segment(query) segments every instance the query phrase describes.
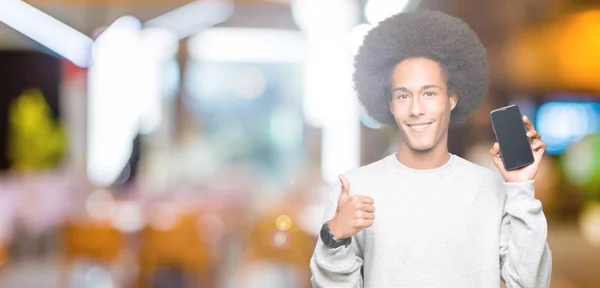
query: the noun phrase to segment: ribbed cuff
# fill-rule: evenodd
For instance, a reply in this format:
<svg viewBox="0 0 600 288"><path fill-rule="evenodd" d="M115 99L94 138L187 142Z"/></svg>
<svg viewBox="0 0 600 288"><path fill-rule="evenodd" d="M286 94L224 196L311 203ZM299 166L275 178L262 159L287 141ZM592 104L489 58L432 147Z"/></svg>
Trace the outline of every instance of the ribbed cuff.
<svg viewBox="0 0 600 288"><path fill-rule="evenodd" d="M540 201L535 198L534 189L534 183L535 179L530 181L522 182L505 183L504 186L506 190L507 195L507 199L506 210L515 216L523 217L525 215L521 215L522 212L536 214L541 212L542 207Z"/></svg>
<svg viewBox="0 0 600 288"><path fill-rule="evenodd" d="M521 182L505 182L504 184L506 191L507 195L509 198L514 197L525 197L527 196L534 197L534 184L535 180L529 180L531 181Z"/></svg>
<svg viewBox="0 0 600 288"><path fill-rule="evenodd" d="M322 265L326 266L334 270L342 270L346 269L354 264L355 260L355 256L353 253L353 249L352 244L346 247L346 245L335 248L330 248L326 246L321 242L319 242L317 253L317 255Z"/></svg>

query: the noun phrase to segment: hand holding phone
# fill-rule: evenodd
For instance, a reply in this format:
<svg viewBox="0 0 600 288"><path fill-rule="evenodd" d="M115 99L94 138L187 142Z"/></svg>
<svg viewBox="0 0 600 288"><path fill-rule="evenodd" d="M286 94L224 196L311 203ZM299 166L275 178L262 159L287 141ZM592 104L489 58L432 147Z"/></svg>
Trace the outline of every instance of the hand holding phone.
<svg viewBox="0 0 600 288"><path fill-rule="evenodd" d="M521 182L533 180L535 177L542 157L545 150L546 144L541 141L541 135L536 131L531 122L526 116L522 116L517 105L511 105L491 111L490 116L493 129L497 141L490 150L495 165L499 170L503 176L506 182Z"/></svg>

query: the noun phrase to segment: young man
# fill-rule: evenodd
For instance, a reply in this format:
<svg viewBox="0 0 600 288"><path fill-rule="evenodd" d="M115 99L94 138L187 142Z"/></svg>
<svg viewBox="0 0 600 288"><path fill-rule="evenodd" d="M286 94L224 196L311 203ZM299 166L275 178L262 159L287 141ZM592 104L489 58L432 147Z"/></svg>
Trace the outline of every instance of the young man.
<svg viewBox="0 0 600 288"><path fill-rule="evenodd" d="M360 101L374 120L398 127L401 140L397 152L369 165L358 168L340 177L340 182L330 195L324 216L324 224L310 264L313 287L370 287L499 287L502 280L509 287L548 287L551 275L551 252L547 243L547 224L540 202L534 196L534 181L545 146L529 119L523 118L535 157L533 164L515 171L504 170L497 142L489 151L500 174L474 164L447 152L448 125L465 122L487 92L488 67L485 50L475 33L461 20L439 12L422 11L401 13L383 21L367 35L356 59L354 79Z"/></svg>

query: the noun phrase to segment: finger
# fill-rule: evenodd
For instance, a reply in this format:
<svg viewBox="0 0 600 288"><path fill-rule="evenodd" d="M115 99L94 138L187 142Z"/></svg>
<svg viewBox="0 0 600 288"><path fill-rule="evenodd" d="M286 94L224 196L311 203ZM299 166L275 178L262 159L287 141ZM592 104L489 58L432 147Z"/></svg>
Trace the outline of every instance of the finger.
<svg viewBox="0 0 600 288"><path fill-rule="evenodd" d="M362 204L361 209L362 211L370 213L374 213L375 211L375 206L374 206L371 204L364 204L360 203Z"/></svg>
<svg viewBox="0 0 600 288"><path fill-rule="evenodd" d="M367 204L371 205L374 204L374 199L370 197L366 196L355 196L356 201L363 204Z"/></svg>
<svg viewBox="0 0 600 288"><path fill-rule="evenodd" d="M538 152L542 152L542 153L546 150L547 144L544 142L542 142L542 144L538 150L536 151Z"/></svg>
<svg viewBox="0 0 600 288"><path fill-rule="evenodd" d="M500 148L498 143L496 141L490 149L489 152L492 156L498 156L499 154Z"/></svg>
<svg viewBox="0 0 600 288"><path fill-rule="evenodd" d="M535 129L531 121L530 120L527 116L523 116L523 118L522 118L525 125L528 131L532 130L536 130Z"/></svg>
<svg viewBox="0 0 600 288"><path fill-rule="evenodd" d="M367 228L373 225L374 221L375 220L367 219L362 219L358 221L358 225L357 226L361 228Z"/></svg>
<svg viewBox="0 0 600 288"><path fill-rule="evenodd" d="M541 139L541 135L535 130L531 130L526 133L527 136L530 140Z"/></svg>
<svg viewBox="0 0 600 288"><path fill-rule="evenodd" d="M339 175L339 179L341 183L341 189L340 198L347 198L349 197L350 185L348 179L343 175Z"/></svg>
<svg viewBox="0 0 600 288"><path fill-rule="evenodd" d="M363 213L362 218L366 220L374 220L375 218L375 214L373 213L365 213L367 212Z"/></svg>
<svg viewBox="0 0 600 288"><path fill-rule="evenodd" d="M502 163L503 163L503 161L500 156L500 145L496 142L490 149L490 151L489 151L493 158L493 163L496 168L501 172L505 170Z"/></svg>
<svg viewBox="0 0 600 288"><path fill-rule="evenodd" d="M537 151L541 149L545 149L546 148L546 144L542 141L538 140L533 144L532 145L532 150Z"/></svg>

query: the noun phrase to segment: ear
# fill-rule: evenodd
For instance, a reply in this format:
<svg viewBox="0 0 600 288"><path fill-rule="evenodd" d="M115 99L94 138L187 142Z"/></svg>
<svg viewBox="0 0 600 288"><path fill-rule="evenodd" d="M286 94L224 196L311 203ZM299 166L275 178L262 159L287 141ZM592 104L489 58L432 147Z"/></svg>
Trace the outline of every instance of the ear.
<svg viewBox="0 0 600 288"><path fill-rule="evenodd" d="M454 94L449 97L451 110L453 110L456 106L458 101L458 97Z"/></svg>
<svg viewBox="0 0 600 288"><path fill-rule="evenodd" d="M392 100L389 100L388 103L389 105L388 106L391 114L394 115Z"/></svg>

